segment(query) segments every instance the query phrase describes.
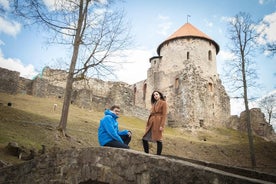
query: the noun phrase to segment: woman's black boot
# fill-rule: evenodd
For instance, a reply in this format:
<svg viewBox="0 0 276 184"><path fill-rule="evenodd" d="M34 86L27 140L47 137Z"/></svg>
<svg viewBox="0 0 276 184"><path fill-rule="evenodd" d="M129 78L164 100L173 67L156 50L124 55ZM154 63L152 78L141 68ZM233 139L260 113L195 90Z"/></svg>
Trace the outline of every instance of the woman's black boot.
<svg viewBox="0 0 276 184"><path fill-rule="evenodd" d="M142 139L143 143L144 152L147 153L149 153L149 146L148 141Z"/></svg>
<svg viewBox="0 0 276 184"><path fill-rule="evenodd" d="M162 142L161 141L157 141L157 155L161 155L162 151Z"/></svg>

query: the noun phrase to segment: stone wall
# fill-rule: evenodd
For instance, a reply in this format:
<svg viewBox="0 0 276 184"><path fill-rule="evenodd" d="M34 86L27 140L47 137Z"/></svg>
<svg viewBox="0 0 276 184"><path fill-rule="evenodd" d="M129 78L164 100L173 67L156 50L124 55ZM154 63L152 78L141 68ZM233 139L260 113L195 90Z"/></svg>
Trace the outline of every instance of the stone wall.
<svg viewBox="0 0 276 184"><path fill-rule="evenodd" d="M3 92L12 94L16 94L18 89L18 85L19 77L20 73L15 71L13 71L6 69L0 67L0 92Z"/></svg>
<svg viewBox="0 0 276 184"><path fill-rule="evenodd" d="M113 82L105 81L97 79L89 78L89 79L74 82L73 87L73 91L71 99L71 103L76 105L82 108L97 110L102 111L105 109L110 107L115 104L120 105L123 115L134 116L146 120L149 113L147 109L134 105L134 97L133 86L122 82ZM63 98L65 93L66 82L67 74L65 71L61 70L50 69L49 67L45 67L42 73L32 80L27 79L20 77L18 72L12 71L5 69L0 69L0 92L10 93L14 94L19 93L37 96L40 97L50 97Z"/></svg>
<svg viewBox="0 0 276 184"><path fill-rule="evenodd" d="M86 183L139 184L184 184L188 183L199 184L203 183L218 184L223 184L227 183L236 184L270 183L270 182L239 175L185 161L161 156L147 154L137 151L103 147L92 147L94 148L75 149L64 151L53 152L22 164L8 167L0 169L0 183L21 184L75 184Z"/></svg>
<svg viewBox="0 0 276 184"><path fill-rule="evenodd" d="M18 83L17 93L24 94L32 95L32 88L33 82L32 80L21 77L20 76Z"/></svg>

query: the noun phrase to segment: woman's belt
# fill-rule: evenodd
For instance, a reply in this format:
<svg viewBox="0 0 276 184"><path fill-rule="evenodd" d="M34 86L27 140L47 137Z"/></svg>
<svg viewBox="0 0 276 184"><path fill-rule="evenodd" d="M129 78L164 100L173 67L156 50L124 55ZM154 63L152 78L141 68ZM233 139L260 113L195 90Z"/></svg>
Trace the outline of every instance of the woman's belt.
<svg viewBox="0 0 276 184"><path fill-rule="evenodd" d="M162 113L152 113L149 115L154 116L162 116Z"/></svg>

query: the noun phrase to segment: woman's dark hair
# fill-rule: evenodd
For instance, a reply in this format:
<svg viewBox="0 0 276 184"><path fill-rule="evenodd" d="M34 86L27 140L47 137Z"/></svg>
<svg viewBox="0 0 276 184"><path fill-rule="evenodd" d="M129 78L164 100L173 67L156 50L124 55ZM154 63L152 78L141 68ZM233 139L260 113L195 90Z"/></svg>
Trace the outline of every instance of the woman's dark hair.
<svg viewBox="0 0 276 184"><path fill-rule="evenodd" d="M154 99L154 94L155 92L159 93L160 97L160 99L165 101L165 97L164 96L161 92L157 91L153 91L152 95L151 96L151 104L154 104L156 101L155 97Z"/></svg>

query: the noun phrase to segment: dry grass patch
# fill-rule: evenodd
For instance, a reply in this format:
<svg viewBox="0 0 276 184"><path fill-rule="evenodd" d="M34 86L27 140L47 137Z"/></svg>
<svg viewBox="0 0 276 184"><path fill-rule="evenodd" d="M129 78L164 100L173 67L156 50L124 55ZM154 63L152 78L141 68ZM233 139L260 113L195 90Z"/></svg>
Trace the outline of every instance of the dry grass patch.
<svg viewBox="0 0 276 184"><path fill-rule="evenodd" d="M42 144L48 149L55 147L66 149L73 147L82 147L99 146L97 136L97 131L100 119L103 117L104 112L93 111L86 109L81 109L74 105L70 106L67 129L67 133L72 137L70 138L62 137L56 129L59 123L62 106L62 100L57 98L41 98L22 94L16 95L12 95L0 93L0 131L0 159L14 164L22 162L16 158L6 154L4 150L5 146L10 142L16 142L21 146L31 149L40 149ZM234 166L250 167L250 162L248 140L246 133L224 128L202 129L189 130L177 128L166 127L164 132L163 149L163 154L229 165ZM276 174L276 143L272 142L268 142L261 138L255 137L254 139L257 165L258 169ZM118 118L120 129L129 129L134 133L130 145L131 149L143 151L141 140L143 134L145 130L146 121L135 117L123 116ZM156 154L156 143L150 143L150 154ZM57 104L56 111L53 110L53 104ZM11 107L6 106L9 102L13 103Z"/></svg>

